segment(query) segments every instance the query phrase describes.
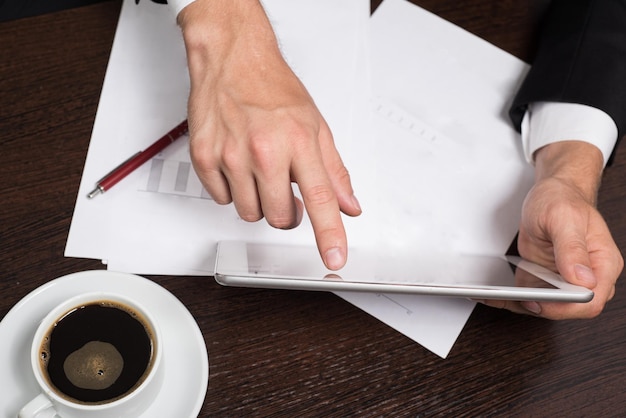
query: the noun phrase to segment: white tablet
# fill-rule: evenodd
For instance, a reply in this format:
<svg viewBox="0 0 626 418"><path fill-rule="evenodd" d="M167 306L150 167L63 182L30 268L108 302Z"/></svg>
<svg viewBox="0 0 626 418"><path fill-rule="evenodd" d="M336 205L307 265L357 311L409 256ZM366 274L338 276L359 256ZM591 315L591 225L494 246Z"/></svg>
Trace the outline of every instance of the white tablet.
<svg viewBox="0 0 626 418"><path fill-rule="evenodd" d="M588 289L570 284L558 275L538 265L514 256L441 255L411 254L391 256L376 254L373 250L351 249L346 267L336 272L325 268L315 247L263 244L238 241L223 241L218 243L215 270L215 279L220 285L246 287L325 291L362 291L380 293L401 293L489 299L579 302L589 302L593 297L593 292Z"/></svg>

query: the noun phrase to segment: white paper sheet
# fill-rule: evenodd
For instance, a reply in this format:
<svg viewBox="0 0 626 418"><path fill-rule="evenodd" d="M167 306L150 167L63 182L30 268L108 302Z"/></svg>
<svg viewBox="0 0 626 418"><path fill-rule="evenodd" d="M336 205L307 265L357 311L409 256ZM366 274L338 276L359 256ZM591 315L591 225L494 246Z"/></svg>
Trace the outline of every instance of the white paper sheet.
<svg viewBox="0 0 626 418"><path fill-rule="evenodd" d="M374 42L368 51L364 32L367 28L369 3L365 0L337 2L333 0L265 0L264 4L279 37L284 54L313 96L331 126L365 213L356 219L344 218L351 246L376 246L384 252L434 249L503 254L515 233L521 200L530 183L530 169L524 165L519 142L505 116L506 106L527 67L520 61L485 42L403 0L385 0L369 23ZM192 170L188 170L187 141L181 140L157 157L163 162L160 168L148 163L104 195L90 201L84 197L101 175L169 130L185 117L188 88L184 51L180 33L167 9L146 1L137 6L130 0L124 3L107 74L66 249L66 255L107 260L109 269L145 274L211 275L213 271L214 247L219 239L252 239L256 241L311 244L315 241L308 221L293 231L277 231L262 222L251 224L240 221L232 206L216 206L199 188ZM442 357L447 356L475 305L467 300L430 297L344 293L339 295ZM371 70L373 94L363 85ZM163 178L150 184L151 173L159 171ZM371 54L371 68L363 64L367 53ZM185 188L176 184L182 175Z"/></svg>
<svg viewBox="0 0 626 418"><path fill-rule="evenodd" d="M116 35L66 248L66 256L104 259L111 269L146 274L206 274L213 269L215 244L219 239L237 237L262 241L314 242L308 218L297 230L279 231L261 222L250 224L239 220L232 206L220 206L207 199L191 199L164 193L145 193L151 166L147 164L125 179L104 195L89 201L84 197L102 175L140 149L144 148L185 118L189 84L181 33L168 9L150 2L135 3L125 1ZM363 79L355 77L369 18L369 5L366 0L353 0L340 2L311 0L299 1L297 8L288 0L266 0L264 4L277 33L284 54L306 86L332 129L339 151L349 148L353 133L352 103L365 87L356 84ZM164 151L162 158L189 162L185 141L181 140ZM189 185L198 181L191 171Z"/></svg>
<svg viewBox="0 0 626 418"><path fill-rule="evenodd" d="M371 155L375 156L369 175L377 192L368 204L378 212L373 215L378 226L375 240L381 253L392 255L400 252L504 254L516 233L523 199L532 183L532 171L522 157L521 142L506 116L508 105L528 68L523 62L475 36L404 0L385 0L372 16L370 28L372 94L371 103ZM431 336L419 339L421 344L442 357L446 357L472 311L475 304L467 300L410 296L339 293L342 297L407 335Z"/></svg>

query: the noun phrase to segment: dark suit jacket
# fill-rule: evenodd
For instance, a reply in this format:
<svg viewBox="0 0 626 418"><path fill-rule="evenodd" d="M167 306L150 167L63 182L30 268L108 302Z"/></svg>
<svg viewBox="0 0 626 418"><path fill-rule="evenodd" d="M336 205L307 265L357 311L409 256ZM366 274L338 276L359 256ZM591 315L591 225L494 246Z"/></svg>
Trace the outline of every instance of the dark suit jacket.
<svg viewBox="0 0 626 418"><path fill-rule="evenodd" d="M521 121L529 103L540 101L549 101L585 104L602 110L614 119L618 129L618 139L626 133L626 0L553 0L547 12L537 53L531 68L515 98L510 111L510 116L516 128L520 129Z"/></svg>

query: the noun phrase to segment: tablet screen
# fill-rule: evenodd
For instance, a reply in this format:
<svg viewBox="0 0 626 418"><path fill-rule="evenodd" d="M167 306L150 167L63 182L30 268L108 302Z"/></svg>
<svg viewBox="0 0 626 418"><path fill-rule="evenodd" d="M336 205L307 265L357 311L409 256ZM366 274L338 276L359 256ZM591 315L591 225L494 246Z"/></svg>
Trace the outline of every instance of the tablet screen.
<svg viewBox="0 0 626 418"><path fill-rule="evenodd" d="M336 272L325 268L316 247L250 243L235 241L219 242L216 266L216 280L221 284L238 286L320 290L345 290L432 294L472 297L499 297L513 299L587 301L594 295L590 290L566 283L559 275L518 257L462 254L414 254L410 252L387 254L371 249L351 248L346 266Z"/></svg>

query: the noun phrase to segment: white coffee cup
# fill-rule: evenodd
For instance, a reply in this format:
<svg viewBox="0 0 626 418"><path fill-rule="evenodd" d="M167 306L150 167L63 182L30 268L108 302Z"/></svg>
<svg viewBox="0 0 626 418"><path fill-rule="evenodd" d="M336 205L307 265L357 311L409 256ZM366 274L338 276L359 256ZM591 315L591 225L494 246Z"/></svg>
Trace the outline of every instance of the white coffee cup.
<svg viewBox="0 0 626 418"><path fill-rule="evenodd" d="M33 338L31 349L31 367L41 392L41 393L24 406L18 414L19 418L50 418L59 416L63 418L105 418L117 416L132 417L140 416L156 398L162 385L164 372L162 340L158 325L151 314L137 302L119 294L104 292L95 292L78 295L63 302L50 311L41 322ZM55 354L55 338L59 341L66 337L60 336L62 325L73 315L85 315L85 306L102 313L101 307L124 307L113 313L120 315L119 311L130 312L132 317L144 326L150 342L150 351L148 365L139 377L130 389L110 399L101 399L97 401L76 399L55 385L46 365L42 361L42 349L45 345L48 337L52 336L50 351L49 365L52 365L53 358L62 359L62 355ZM85 389L84 385L100 385L109 383L98 383L99 377L94 375L95 365L99 368L104 364L100 359L107 356L118 360L123 357L115 344L103 343L109 347L114 347L112 357L110 348L102 352L96 351L103 347L102 341L85 344L68 356L63 364L63 371L70 370L74 379L63 377L69 382L78 382L79 390ZM102 367L98 374L103 375L115 369L116 379L122 381L133 362L128 362L125 357L122 362L117 362L115 368ZM79 335L75 328L65 335ZM108 333L120 335L121 331L117 329ZM83 376L87 376L87 383L79 381ZM53 335L51 329L58 329L59 333ZM84 334L90 334L88 327ZM93 387L86 387L93 393ZM70 323L78 323L75 318ZM113 378L110 373L106 378ZM120 341L128 340L120 337ZM48 353L47 347L43 352ZM124 320L120 322L133 322ZM136 334L134 327L132 333Z"/></svg>

